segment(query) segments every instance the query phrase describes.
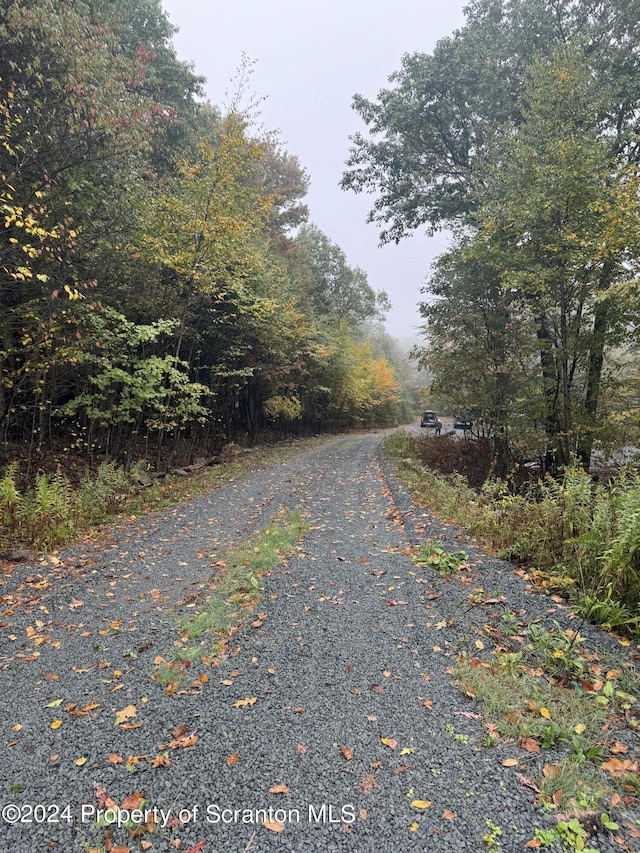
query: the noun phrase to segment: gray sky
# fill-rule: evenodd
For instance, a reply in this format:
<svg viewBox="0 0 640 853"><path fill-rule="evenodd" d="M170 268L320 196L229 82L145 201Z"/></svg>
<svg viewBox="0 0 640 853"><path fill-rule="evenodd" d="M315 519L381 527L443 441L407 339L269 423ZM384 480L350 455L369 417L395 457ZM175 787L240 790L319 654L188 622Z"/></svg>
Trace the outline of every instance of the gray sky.
<svg viewBox="0 0 640 853"><path fill-rule="evenodd" d="M255 62L249 89L262 98L260 122L266 130L278 130L285 150L297 156L312 180L308 199L311 220L345 251L350 264L366 271L373 288L387 291L393 306L386 326L395 338L414 334L420 322L417 306L422 285L432 260L446 247L446 236L430 238L420 233L398 245L379 247L377 228L364 222L373 197L343 191L338 187L349 148L349 135L365 128L351 108L351 98L356 92L373 99L399 65L402 54L415 51L431 52L437 40L449 34L464 23L463 0L277 0L161 0L171 22L180 29L173 39L179 58L193 63L196 72L207 77L206 92L210 102L224 108L233 92L233 79L244 54Z"/></svg>

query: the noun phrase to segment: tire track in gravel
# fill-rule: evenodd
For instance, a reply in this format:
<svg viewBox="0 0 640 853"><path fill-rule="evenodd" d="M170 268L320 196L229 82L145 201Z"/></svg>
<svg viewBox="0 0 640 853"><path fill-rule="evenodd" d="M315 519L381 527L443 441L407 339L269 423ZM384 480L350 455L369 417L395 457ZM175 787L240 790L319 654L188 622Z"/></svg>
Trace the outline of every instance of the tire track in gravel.
<svg viewBox="0 0 640 853"><path fill-rule="evenodd" d="M502 829L501 848L506 853L522 852L536 830L554 823L502 759L517 753L531 776L540 759L511 746L483 749L481 724L473 704L451 685L450 668L461 650L473 648L480 613L468 614L468 580L489 589L499 586L511 606L524 608L540 619L564 618L562 607L531 593L509 564L490 558L465 543L474 567L462 585L415 565L403 551L407 541L434 536L457 547L464 534L417 509L379 457L380 435L336 438L294 460L252 474L169 512L152 516L114 531L113 546L73 551L83 566L42 604L48 610L16 611L2 637L2 656L35 651L24 632L39 619L38 635L58 638L59 647L43 641L37 660L12 659L16 669L2 674L2 738L11 743L0 766L2 802L74 804L74 824L0 826L0 851L74 850L104 842L105 831L77 819L80 802L96 804L96 791L105 791L118 803L134 791L145 791L147 807L191 819L144 836L151 850L258 851L421 851L451 853L482 850L488 820ZM149 677L153 657L173 642L176 619L211 573L209 554L266 524L281 507L305 512L312 526L298 552L265 580L261 609L267 613L261 627L244 629L232 638L230 655L199 689L169 697ZM193 746L171 751L171 766L154 769L146 759L134 765L135 774L109 762L108 754L154 756L179 724L198 738ZM95 700L100 706L76 721L45 705L58 698L79 704ZM125 731L114 727L114 711L134 703L141 727ZM594 840L594 850L613 851L604 838ZM65 720L57 732L49 728L54 713ZM53 624L73 618L75 630ZM415 799L431 804L422 810L411 805ZM118 630L99 631L121 619ZM88 759L81 768L74 763L80 754ZM255 704L233 707L247 697ZM69 611L73 599L84 603Z"/></svg>

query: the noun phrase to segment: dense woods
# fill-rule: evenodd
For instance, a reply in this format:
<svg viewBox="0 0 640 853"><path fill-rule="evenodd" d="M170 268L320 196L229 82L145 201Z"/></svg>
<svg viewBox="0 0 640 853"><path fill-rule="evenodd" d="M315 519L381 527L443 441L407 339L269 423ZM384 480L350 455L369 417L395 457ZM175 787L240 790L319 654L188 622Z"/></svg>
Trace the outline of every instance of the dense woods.
<svg viewBox="0 0 640 853"><path fill-rule="evenodd" d="M138 458L183 460L262 433L298 433L356 425L393 424L404 414L403 393L393 366L395 352L380 323L388 300L369 286L365 273L350 266L341 249L307 220L305 171L274 135L254 132L249 113L237 106L224 113L202 99L202 79L175 55L171 41L172 29L157 0L4 0L0 13L0 200L4 222L0 244L0 435L4 459L25 453L32 463L53 452L130 462Z"/></svg>
<svg viewBox="0 0 640 853"><path fill-rule="evenodd" d="M516 462L538 458L554 473L576 458L588 470L594 449L608 451L638 442L638 270L640 258L640 150L638 143L640 108L640 4L634 0L470 0L462 29L438 43L432 54L409 53L375 101L356 95L353 105L369 131L354 137L343 187L377 194L370 220L380 225L382 241L398 241L417 230L452 229L452 248L438 259L427 282L422 310L426 341L416 354L432 377L432 397L453 410L473 414L478 425L492 440L498 471L507 472Z"/></svg>

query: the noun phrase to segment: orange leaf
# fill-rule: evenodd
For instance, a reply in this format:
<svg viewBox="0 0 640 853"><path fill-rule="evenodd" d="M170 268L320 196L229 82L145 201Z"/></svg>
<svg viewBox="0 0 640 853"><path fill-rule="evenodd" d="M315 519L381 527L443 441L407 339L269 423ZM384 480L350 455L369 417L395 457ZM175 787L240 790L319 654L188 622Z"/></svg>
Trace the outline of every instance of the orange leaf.
<svg viewBox="0 0 640 853"><path fill-rule="evenodd" d="M610 749L611 752L615 754L625 754L628 752L628 748L619 742L616 742Z"/></svg>
<svg viewBox="0 0 640 853"><path fill-rule="evenodd" d="M275 821L263 821L262 824L265 828L273 832L279 833L285 830L285 824Z"/></svg>
<svg viewBox="0 0 640 853"><path fill-rule="evenodd" d="M238 753L236 753L231 755L227 758L225 763L229 766L235 765L239 762L240 758Z"/></svg>
<svg viewBox="0 0 640 853"><path fill-rule="evenodd" d="M150 762L152 768L156 769L160 767L170 766L171 762L169 758L161 754L157 754Z"/></svg>
<svg viewBox="0 0 640 853"><path fill-rule="evenodd" d="M452 811L448 809L445 809L442 814L442 818L446 820L453 820L456 816L455 812Z"/></svg>
<svg viewBox="0 0 640 853"><path fill-rule="evenodd" d="M503 761L502 765L506 767L511 767L516 766L519 764L519 760L515 758L510 758Z"/></svg>
<svg viewBox="0 0 640 853"><path fill-rule="evenodd" d="M302 755L306 754L307 752L307 748L300 744L297 744L297 752Z"/></svg>
<svg viewBox="0 0 640 853"><path fill-rule="evenodd" d="M354 753L354 748L348 748L341 744L340 750L344 758L348 761L352 760Z"/></svg>
<svg viewBox="0 0 640 853"><path fill-rule="evenodd" d="M144 798L144 792L137 792L127 796L122 802L121 807L122 809L129 810L138 809L141 803Z"/></svg>
<svg viewBox="0 0 640 853"><path fill-rule="evenodd" d="M614 777L621 778L627 774L636 772L637 766L636 762L627 759L621 760L614 757L602 764L602 768L613 775Z"/></svg>
<svg viewBox="0 0 640 853"><path fill-rule="evenodd" d="M550 712L547 708L543 707L539 709L539 711L540 715L549 720L551 720L551 714Z"/></svg>
<svg viewBox="0 0 640 853"><path fill-rule="evenodd" d="M530 738L524 738L519 741L519 744L521 748L529 752L537 754L541 753L541 748L535 739L528 737Z"/></svg>
<svg viewBox="0 0 640 853"><path fill-rule="evenodd" d="M540 848L541 846L541 841L538 839L533 839L529 840L525 845L525 847L530 848Z"/></svg>
<svg viewBox="0 0 640 853"><path fill-rule="evenodd" d="M123 758L117 754L111 753L108 757L109 762L113 764L118 764L123 762Z"/></svg>
<svg viewBox="0 0 640 853"><path fill-rule="evenodd" d="M398 744L397 740L390 738L383 737L381 740L382 744L389 747L390 749L395 750Z"/></svg>
<svg viewBox="0 0 640 853"><path fill-rule="evenodd" d="M274 794L285 793L289 793L290 790L286 784L279 784L275 785L268 789L269 792Z"/></svg>

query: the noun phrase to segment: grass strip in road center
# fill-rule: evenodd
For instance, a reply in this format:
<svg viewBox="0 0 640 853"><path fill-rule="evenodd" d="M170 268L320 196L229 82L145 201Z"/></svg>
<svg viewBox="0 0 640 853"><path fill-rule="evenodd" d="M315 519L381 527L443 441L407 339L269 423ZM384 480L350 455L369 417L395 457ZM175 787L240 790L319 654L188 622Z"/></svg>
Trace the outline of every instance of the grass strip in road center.
<svg viewBox="0 0 640 853"><path fill-rule="evenodd" d="M249 538L236 544L214 560L216 571L204 608L192 615L182 618L179 623L182 636L169 655L155 659L154 679L172 693L187 680L186 670L197 660L209 664L226 649L228 640L257 608L260 601L262 588L260 579L285 561L302 539L309 525L299 512L281 510L269 526L261 529Z"/></svg>

